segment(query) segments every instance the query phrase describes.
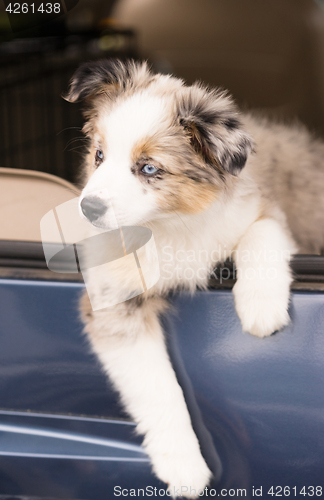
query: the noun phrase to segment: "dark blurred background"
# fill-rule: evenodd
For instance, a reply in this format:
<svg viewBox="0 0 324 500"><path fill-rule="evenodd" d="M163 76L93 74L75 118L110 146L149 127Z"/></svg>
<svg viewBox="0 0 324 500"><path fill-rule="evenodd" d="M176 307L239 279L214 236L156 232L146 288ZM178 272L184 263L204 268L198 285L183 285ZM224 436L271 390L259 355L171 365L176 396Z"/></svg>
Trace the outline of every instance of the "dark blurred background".
<svg viewBox="0 0 324 500"><path fill-rule="evenodd" d="M148 59L155 70L184 78L189 84L198 79L212 85L227 88L241 107L258 110L277 119L287 121L299 119L319 136L324 136L324 2L312 0L94 0L66 0L61 3L62 15L49 19L23 14L8 14L8 2L0 1L0 166L44 171L75 182L84 146L80 106L67 103L61 98L76 67L83 61L107 57Z"/></svg>

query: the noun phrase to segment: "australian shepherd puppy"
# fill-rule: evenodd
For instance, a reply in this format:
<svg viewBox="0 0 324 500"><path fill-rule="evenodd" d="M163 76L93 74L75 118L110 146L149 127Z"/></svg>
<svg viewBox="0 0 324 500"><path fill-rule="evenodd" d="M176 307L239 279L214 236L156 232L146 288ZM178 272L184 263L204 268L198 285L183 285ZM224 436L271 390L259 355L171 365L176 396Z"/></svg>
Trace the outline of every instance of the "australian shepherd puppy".
<svg viewBox="0 0 324 500"><path fill-rule="evenodd" d="M167 295L170 291L181 288L192 290L207 287L209 275L217 263L233 257L237 270L237 280L233 290L236 308L243 330L261 338L283 328L289 322L288 307L292 275L289 265L290 256L297 251L320 252L324 245L324 144L314 138L301 126L287 127L239 113L231 98L224 91L212 90L200 84L186 86L182 80L170 76L152 74L145 63L104 60L84 64L76 71L66 98L69 102L84 101L86 122L83 130L90 140L84 168L84 186L80 199L81 213L93 224L107 231L124 226L143 226L152 230L160 264L160 277L155 285L140 295L110 307L93 311L86 295L82 305L84 321L93 349L121 396L122 401L144 438L144 445L157 476L169 486L171 492L183 486L189 488L185 496L194 497L210 482L211 473L202 455L183 396L168 356L159 317L168 309ZM131 295L136 287L133 274L117 263L106 273L88 269L88 283L94 294L115 298L126 284Z"/></svg>

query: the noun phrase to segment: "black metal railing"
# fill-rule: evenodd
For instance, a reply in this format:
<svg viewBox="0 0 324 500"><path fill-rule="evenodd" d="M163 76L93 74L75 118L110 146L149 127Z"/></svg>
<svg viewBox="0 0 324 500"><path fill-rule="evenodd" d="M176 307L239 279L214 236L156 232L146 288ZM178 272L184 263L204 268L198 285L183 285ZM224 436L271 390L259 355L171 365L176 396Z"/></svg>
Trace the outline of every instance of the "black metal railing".
<svg viewBox="0 0 324 500"><path fill-rule="evenodd" d="M133 31L115 32L111 31L98 35L38 38L34 39L14 40L0 45L0 166L4 167L37 170L57 175L71 182L76 182L85 142L81 131L82 125L82 116L79 104L69 104L60 96L66 91L70 79L77 66L83 61L108 57L117 57L121 58L136 57ZM107 38L111 37L109 51L102 48L107 42ZM114 36L118 38L118 48L114 49Z"/></svg>

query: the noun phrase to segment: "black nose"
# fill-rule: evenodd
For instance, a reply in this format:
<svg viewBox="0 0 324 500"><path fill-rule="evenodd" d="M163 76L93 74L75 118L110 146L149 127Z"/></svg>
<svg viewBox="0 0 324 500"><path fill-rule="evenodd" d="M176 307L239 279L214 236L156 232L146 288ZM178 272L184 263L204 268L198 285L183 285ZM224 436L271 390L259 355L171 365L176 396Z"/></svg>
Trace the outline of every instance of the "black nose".
<svg viewBox="0 0 324 500"><path fill-rule="evenodd" d="M90 197L85 197L81 202L81 208L83 213L87 219L91 222L93 222L103 215L107 211L107 207L100 198L96 197L94 197L88 196Z"/></svg>

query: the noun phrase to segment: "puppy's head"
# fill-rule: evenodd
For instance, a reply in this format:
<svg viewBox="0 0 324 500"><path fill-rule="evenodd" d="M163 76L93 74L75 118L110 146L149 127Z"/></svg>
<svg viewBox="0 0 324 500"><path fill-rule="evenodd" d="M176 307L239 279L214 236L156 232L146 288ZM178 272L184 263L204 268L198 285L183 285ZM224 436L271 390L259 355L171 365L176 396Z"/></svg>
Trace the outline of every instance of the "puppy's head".
<svg viewBox="0 0 324 500"><path fill-rule="evenodd" d="M82 100L86 106L84 131L90 139L90 147L86 159L86 181L80 200L81 211L94 225L109 229L116 223L120 225L137 225L176 213L194 213L206 209L220 194L230 179L239 175L252 148L251 137L242 129L237 111L231 99L223 92L208 89L199 84L188 87L180 80L169 76L152 74L145 63L126 62L106 60L84 64L76 71L65 99L71 102Z"/></svg>

